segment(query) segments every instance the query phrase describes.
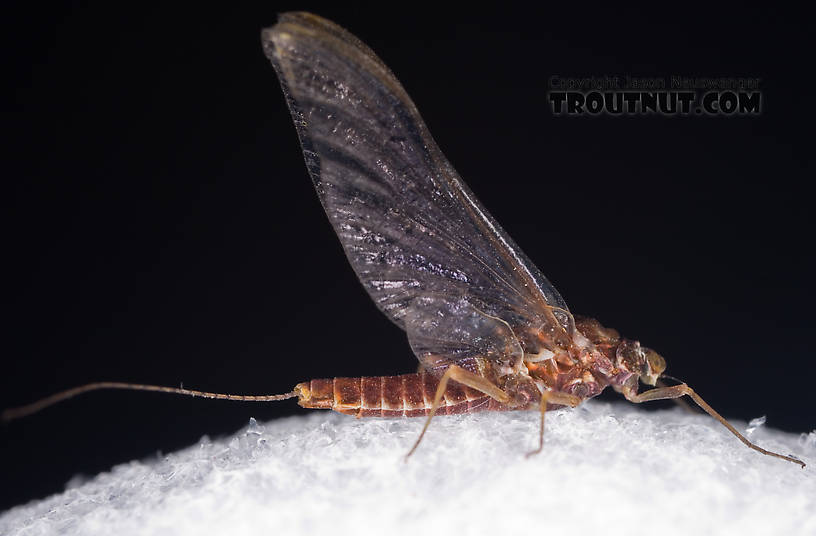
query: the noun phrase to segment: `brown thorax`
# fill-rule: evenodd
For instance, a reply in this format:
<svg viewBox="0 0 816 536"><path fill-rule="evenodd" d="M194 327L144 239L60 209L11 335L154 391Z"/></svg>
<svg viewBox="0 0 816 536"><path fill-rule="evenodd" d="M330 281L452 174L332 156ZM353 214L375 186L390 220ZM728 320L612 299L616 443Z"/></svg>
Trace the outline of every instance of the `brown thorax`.
<svg viewBox="0 0 816 536"><path fill-rule="evenodd" d="M622 338L616 330L602 326L596 319L585 317L576 317L569 345L559 344L545 334L538 335L543 348L535 354L525 354L525 364L531 378L543 390L562 392L586 399L596 396L607 386L611 386L628 399L637 394L639 381L651 386L656 385L658 378L666 368L665 360L655 351L640 345L638 341Z"/></svg>

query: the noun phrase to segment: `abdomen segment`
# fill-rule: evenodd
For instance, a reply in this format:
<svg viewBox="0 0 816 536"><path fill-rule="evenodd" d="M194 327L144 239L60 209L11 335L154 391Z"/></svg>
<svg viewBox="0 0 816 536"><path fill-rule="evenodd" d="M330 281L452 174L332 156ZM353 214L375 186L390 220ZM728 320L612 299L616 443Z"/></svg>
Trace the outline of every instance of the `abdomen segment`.
<svg viewBox="0 0 816 536"><path fill-rule="evenodd" d="M389 376L323 379L317 379L298 384L295 388L299 405L306 408L325 409L332 409L341 413L362 417L414 417L425 416L429 414L438 384L438 378L421 370L419 373ZM498 411L511 409L493 399L481 392L451 381L448 385L436 415L454 414L490 410Z"/></svg>

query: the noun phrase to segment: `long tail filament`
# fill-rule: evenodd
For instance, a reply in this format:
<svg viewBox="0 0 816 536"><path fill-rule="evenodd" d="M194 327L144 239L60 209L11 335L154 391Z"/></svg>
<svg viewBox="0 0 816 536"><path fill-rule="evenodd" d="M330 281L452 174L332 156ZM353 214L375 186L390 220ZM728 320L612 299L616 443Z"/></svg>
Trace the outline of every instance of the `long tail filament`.
<svg viewBox="0 0 816 536"><path fill-rule="evenodd" d="M115 389L158 392L213 399L253 402L266 402L283 400L299 396L296 391L278 395L240 395L217 393L190 389L152 385L120 382L94 382L59 392L26 405L4 410L0 416L0 421L7 422L36 413L50 406L86 392L105 389Z"/></svg>

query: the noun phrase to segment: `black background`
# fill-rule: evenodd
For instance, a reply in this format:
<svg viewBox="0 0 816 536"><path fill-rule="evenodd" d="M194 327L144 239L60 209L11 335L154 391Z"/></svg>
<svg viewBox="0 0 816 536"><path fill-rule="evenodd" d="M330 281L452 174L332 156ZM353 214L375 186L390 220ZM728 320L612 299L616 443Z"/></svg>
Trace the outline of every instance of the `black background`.
<svg viewBox="0 0 816 536"><path fill-rule="evenodd" d="M669 363L668 372L684 379L727 417L744 420L767 413L770 426L796 432L813 430L812 376L813 219L809 182L814 177L812 75L804 16L741 8L714 13L709 7L667 6L668 11L570 6L535 13L504 3L482 11L434 10L408 2L398 9L337 2L333 7L270 2L232 7L89 4L5 12L5 175L3 252L5 320L0 407L17 405L77 384L104 379L184 386L233 393L279 393L308 378L410 372L417 366L402 333L377 311L356 280L313 191L278 83L259 45L259 30L274 23L278 12L305 7L342 24L375 49L407 87L440 146L481 200L561 292L574 312L591 315L660 351ZM205 434L218 436L237 430L252 416L264 420L304 412L292 401L263 405L207 401L145 393L101 392L81 397L2 428L2 508L59 491L72 474L95 474L118 463L188 446ZM549 76L649 75L761 77L764 109L761 117L553 117L545 97Z"/></svg>

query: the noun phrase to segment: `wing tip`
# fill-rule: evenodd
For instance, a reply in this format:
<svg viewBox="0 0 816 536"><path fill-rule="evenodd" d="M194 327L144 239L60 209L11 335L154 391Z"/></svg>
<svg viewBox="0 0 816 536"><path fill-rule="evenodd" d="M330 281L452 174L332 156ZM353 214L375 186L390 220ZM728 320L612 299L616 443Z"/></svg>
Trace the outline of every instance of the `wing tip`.
<svg viewBox="0 0 816 536"><path fill-rule="evenodd" d="M310 14L303 12L287 12L279 15L277 24L261 30L261 41L265 55L271 60L281 59L282 51L287 45L291 47L291 44L294 40L293 31L297 31L297 20L306 18L302 16Z"/></svg>
<svg viewBox="0 0 816 536"><path fill-rule="evenodd" d="M334 23L315 14L303 11L279 13L277 24L261 30L261 39L266 49L268 44L280 46L284 43L293 41L295 35L314 35L318 33L324 33L343 36L349 33Z"/></svg>
<svg viewBox="0 0 816 536"><path fill-rule="evenodd" d="M309 41L319 42L338 52L342 50L343 55L349 57L365 58L369 65L373 64L388 77L394 78L393 74L376 54L363 42L349 31L334 22L312 13L304 11L294 11L280 13L276 24L261 31L261 38L265 54L271 59L281 59L287 51L292 51L297 47Z"/></svg>

